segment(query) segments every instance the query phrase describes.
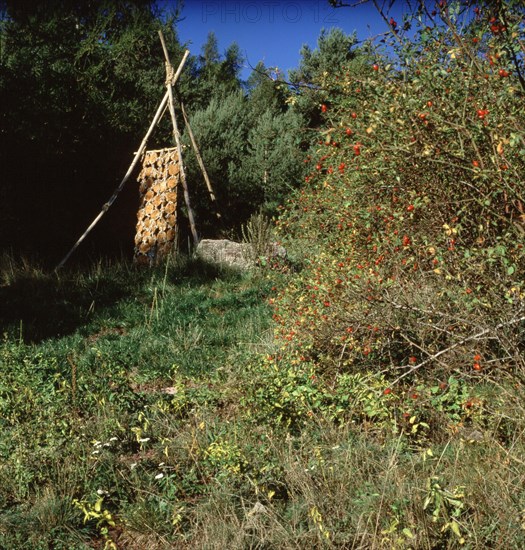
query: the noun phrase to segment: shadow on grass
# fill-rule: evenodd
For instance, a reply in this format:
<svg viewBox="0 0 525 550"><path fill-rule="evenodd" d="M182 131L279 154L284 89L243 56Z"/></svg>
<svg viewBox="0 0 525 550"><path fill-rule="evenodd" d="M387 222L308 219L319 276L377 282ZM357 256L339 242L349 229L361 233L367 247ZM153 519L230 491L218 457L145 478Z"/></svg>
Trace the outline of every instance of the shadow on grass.
<svg viewBox="0 0 525 550"><path fill-rule="evenodd" d="M35 343L47 338L60 337L70 334L89 321L91 309L96 302L98 308L107 306L125 297L128 292L125 286L120 282L109 279L88 282L73 278L58 279L51 274L37 277L23 276L0 288L0 331L11 337L19 338L27 343Z"/></svg>
<svg viewBox="0 0 525 550"><path fill-rule="evenodd" d="M212 264L197 257L180 256L172 265L168 265L168 277L171 282L175 283L182 282L191 286L197 286L209 284L217 280L232 282L240 280L243 276L243 272L236 268L232 268L225 265ZM165 271L167 267L157 269L160 269Z"/></svg>
<svg viewBox="0 0 525 550"><path fill-rule="evenodd" d="M26 263L19 271L13 269L6 283L0 279L0 334L12 339L19 339L27 343L37 343L45 339L66 336L91 322L95 306L99 316L119 302L142 294L145 285L162 285L164 281L174 285L197 286L206 285L218 280L233 281L241 279L242 275L239 271L182 256L170 264L149 268L140 268L125 262L103 265L99 264L83 270L62 271L58 274L41 272L38 268L29 269Z"/></svg>

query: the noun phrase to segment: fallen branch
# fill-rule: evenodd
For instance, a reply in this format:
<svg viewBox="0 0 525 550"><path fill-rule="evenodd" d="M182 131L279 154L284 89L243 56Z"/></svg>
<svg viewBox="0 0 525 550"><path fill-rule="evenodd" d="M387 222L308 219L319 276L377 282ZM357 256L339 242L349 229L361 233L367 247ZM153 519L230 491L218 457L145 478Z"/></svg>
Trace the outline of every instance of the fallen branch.
<svg viewBox="0 0 525 550"><path fill-rule="evenodd" d="M423 361L415 365L410 367L410 369L398 377L391 385L394 385L407 376L418 370L425 365L458 347L470 341L479 339L485 335L493 331L496 331L504 327L516 324L525 321L525 316L515 318L509 321L500 323L494 327L490 327L482 330L475 334L465 337L452 345L434 354L430 355Z"/></svg>

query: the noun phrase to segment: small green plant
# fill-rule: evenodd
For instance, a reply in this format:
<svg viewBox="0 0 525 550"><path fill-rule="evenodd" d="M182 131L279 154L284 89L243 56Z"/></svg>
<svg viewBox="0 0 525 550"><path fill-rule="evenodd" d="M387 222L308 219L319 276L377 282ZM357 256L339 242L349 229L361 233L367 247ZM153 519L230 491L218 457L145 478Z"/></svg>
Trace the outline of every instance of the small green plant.
<svg viewBox="0 0 525 550"><path fill-rule="evenodd" d="M73 499L73 505L84 513L84 524L93 521L95 522L95 527L99 533L105 540L104 550L117 550L117 546L110 536L110 528L115 527L116 525L113 516L109 510L103 507L105 497L101 496L93 502L89 502L85 500Z"/></svg>
<svg viewBox="0 0 525 550"><path fill-rule="evenodd" d="M247 259L260 265L264 266L271 251L273 236L273 232L272 221L265 215L261 211L252 215L246 223L241 229L244 242L250 245L250 249L247 253Z"/></svg>
<svg viewBox="0 0 525 550"><path fill-rule="evenodd" d="M408 527L403 527L402 518L401 520L396 514L391 521L389 526L381 531L381 533L384 537L382 542L389 545L394 549L400 549L409 548L411 543L415 540L414 527L416 526L412 526L412 529Z"/></svg>
<svg viewBox="0 0 525 550"><path fill-rule="evenodd" d="M322 538L329 542L330 539L330 532L325 526L322 515L317 507L314 506L309 509L309 515L316 528L317 528Z"/></svg>
<svg viewBox="0 0 525 550"><path fill-rule="evenodd" d="M235 476L239 476L246 466L246 461L239 445L222 437L218 437L205 449L204 453L205 459L216 471L218 476L230 475Z"/></svg>
<svg viewBox="0 0 525 550"><path fill-rule="evenodd" d="M437 410L444 413L452 420L458 422L462 419L464 411L464 405L469 396L470 390L465 382L455 377L451 376L447 381L435 385L430 388L431 396L430 400L433 407Z"/></svg>
<svg viewBox="0 0 525 550"><path fill-rule="evenodd" d="M460 545L464 545L466 541L460 522L462 517L466 513L465 501L464 486L459 486L449 489L443 486L443 483L438 476L433 476L427 479L427 494L422 508L431 512L433 522L441 525L440 529L442 533L452 532Z"/></svg>

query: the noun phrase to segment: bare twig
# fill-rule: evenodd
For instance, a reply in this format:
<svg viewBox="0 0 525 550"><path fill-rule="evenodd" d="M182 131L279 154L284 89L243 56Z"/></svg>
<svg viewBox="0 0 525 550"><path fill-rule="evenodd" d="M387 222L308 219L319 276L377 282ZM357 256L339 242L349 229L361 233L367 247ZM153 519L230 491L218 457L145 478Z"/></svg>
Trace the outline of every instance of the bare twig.
<svg viewBox="0 0 525 550"><path fill-rule="evenodd" d="M504 327L516 324L525 321L525 315L511 320L509 321L500 323L493 327L486 328L472 335L466 337L446 348L441 350L436 353L431 355L423 361L415 365L410 367L410 369L398 377L392 384L393 385L397 384L402 379L411 374L425 365L434 360L460 346L470 341L479 339L491 332L496 331Z"/></svg>
<svg viewBox="0 0 525 550"><path fill-rule="evenodd" d="M482 68L479 64L478 61L472 53L470 49L466 46L465 42L459 35L455 26L450 19L447 12L447 7L440 7L441 13L441 19L444 21L451 32L456 43L459 49L468 56L471 60L473 64L478 70L479 74L483 74Z"/></svg>
<svg viewBox="0 0 525 550"><path fill-rule="evenodd" d="M372 0L375 7L387 26L392 30L392 32L400 44L401 45L405 44L404 43L402 39L399 35L399 33L395 28L389 21L387 17L384 13L382 9L379 5L377 1L378 0Z"/></svg>

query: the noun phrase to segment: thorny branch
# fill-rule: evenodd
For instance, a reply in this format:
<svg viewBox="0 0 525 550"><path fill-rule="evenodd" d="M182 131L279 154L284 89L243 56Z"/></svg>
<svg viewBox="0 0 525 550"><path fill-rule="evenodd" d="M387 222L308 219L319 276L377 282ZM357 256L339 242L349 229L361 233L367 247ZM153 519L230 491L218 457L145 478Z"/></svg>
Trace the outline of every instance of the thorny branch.
<svg viewBox="0 0 525 550"><path fill-rule="evenodd" d="M401 380L432 361L437 360L443 355L450 352L454 349L470 341L479 339L492 332L495 332L501 328L517 324L525 321L525 316L517 317L505 322L502 322L493 327L489 327L469 336L465 337L448 347L428 356L426 359L417 364L412 366L405 372L398 377L392 384L393 386ZM420 347L419 350L426 351Z"/></svg>

